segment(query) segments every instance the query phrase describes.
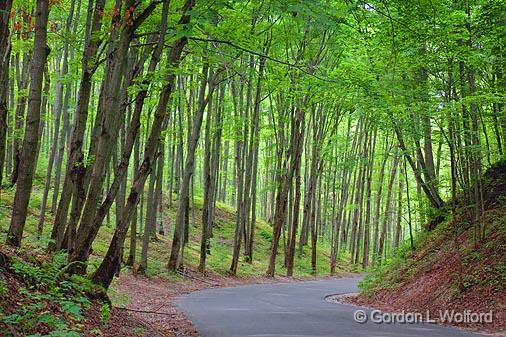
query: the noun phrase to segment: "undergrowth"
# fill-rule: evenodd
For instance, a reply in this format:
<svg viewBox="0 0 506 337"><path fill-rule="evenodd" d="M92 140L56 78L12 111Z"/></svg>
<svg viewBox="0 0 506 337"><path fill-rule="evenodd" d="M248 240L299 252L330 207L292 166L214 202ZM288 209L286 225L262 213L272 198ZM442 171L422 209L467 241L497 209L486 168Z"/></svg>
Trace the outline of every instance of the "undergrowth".
<svg viewBox="0 0 506 337"><path fill-rule="evenodd" d="M461 297L476 287L486 288L499 292L506 288L506 220L506 164L501 162L490 168L484 176L484 199L485 211L479 224L483 233L480 237L476 236L472 212L474 206L464 202L463 196L459 196L453 218L448 214L445 220L431 231L424 231L417 234L413 250L408 240L398 247L382 264L371 269L371 271L359 285L362 294L366 296L372 296L382 290L393 291L415 279L419 275L429 271L440 259L444 259L445 263L453 263L453 270L449 278L448 284L444 285L452 290L454 297Z"/></svg>
<svg viewBox="0 0 506 337"><path fill-rule="evenodd" d="M0 272L0 336L51 336L66 337L81 336L81 331L84 326L82 322L85 317L85 311L91 307L92 301L85 295L97 291L96 287L88 278L77 275L69 277L64 273L68 264L66 254L60 253L53 256L51 261L36 261L34 257L20 257L16 255L8 255L7 264Z"/></svg>

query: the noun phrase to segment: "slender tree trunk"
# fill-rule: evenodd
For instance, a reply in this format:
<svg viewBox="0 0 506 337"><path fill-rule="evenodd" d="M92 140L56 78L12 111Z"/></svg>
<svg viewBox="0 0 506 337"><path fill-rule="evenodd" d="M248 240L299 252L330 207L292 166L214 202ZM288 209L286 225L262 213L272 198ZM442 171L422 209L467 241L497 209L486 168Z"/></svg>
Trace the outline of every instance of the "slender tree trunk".
<svg viewBox="0 0 506 337"><path fill-rule="evenodd" d="M367 156L368 160L367 164L368 166L367 174L366 191L366 198L364 226L363 258L362 266L364 269L368 267L369 263L370 243L371 219L371 214L372 210L371 206L372 192L372 176L374 171L376 142L377 133L377 129L375 128L372 136L370 142L370 149Z"/></svg>
<svg viewBox="0 0 506 337"><path fill-rule="evenodd" d="M417 154L418 162L415 162L409 153L404 140L401 130L397 124L394 119L394 128L399 144L399 145L412 169L414 174L417 181L420 185L432 206L436 208L436 209L440 209L444 207L444 202L440 196L437 190L434 189L427 177L423 178L420 171L427 173L425 164L421 161L423 157L418 149ZM417 164L421 166L421 170L418 169Z"/></svg>
<svg viewBox="0 0 506 337"><path fill-rule="evenodd" d="M123 22L117 49L109 57L111 61L106 67L104 89L99 98L104 102L99 106L97 117L101 115L100 126L100 136L97 142L97 148L94 158L94 163L91 169L91 175L85 184L89 184L85 201L80 197L81 193L75 195L79 205L76 214L71 214L71 224L78 219L82 208L82 215L76 238L76 246L73 258L80 261L86 261L87 256L97 232L97 224L94 220L96 213L96 206L101 196L107 166L112 154L112 142L116 140L119 130L120 122L123 118L125 110L120 108L122 104L115 104L119 99L127 96L119 89L123 77L127 59L128 49L136 28L149 16L156 6L153 2L131 24L127 21ZM124 178L124 174L114 179L117 184L116 194ZM87 189L81 184L76 184L76 189ZM127 0L127 9L133 4L133 0ZM129 157L131 151L130 146L128 156ZM127 91L125 86L122 90ZM115 200L115 195L111 198Z"/></svg>
<svg viewBox="0 0 506 337"><path fill-rule="evenodd" d="M82 174L83 155L82 150L88 115L88 108L92 86L92 78L96 68L92 61L96 57L101 41L95 38L90 38L101 30L105 0L96 0L93 6L93 0L89 0L88 5L88 14L86 26L85 45L82 62L82 71L76 108L74 119L74 126L71 135L64 181L51 235L52 240L48 247L48 251L55 251L60 250L63 242L67 219L67 216L74 187L73 181Z"/></svg>
<svg viewBox="0 0 506 337"><path fill-rule="evenodd" d="M243 102L243 90L244 86L243 81L241 78L240 100L239 104L237 103L235 82L233 82L231 87L234 105L234 115L236 116L238 123L236 126L235 160L235 188L236 210L236 221L234 235L233 249L231 266L229 270L230 274L235 275L237 272L237 268L240 252L242 239L245 234L242 224L242 219L244 184L244 156L243 152L244 148L244 142L243 135L241 135L242 124L243 110L242 112Z"/></svg>
<svg viewBox="0 0 506 337"><path fill-rule="evenodd" d="M384 250L387 233L387 225L390 220L391 210L392 197L394 181L395 181L398 163L399 157L398 159L397 148L395 148L394 155L392 162L391 172L389 181L388 186L385 207L385 214L382 221L381 235L380 236L378 249L377 256L379 264L381 264L383 257Z"/></svg>
<svg viewBox="0 0 506 337"><path fill-rule="evenodd" d="M156 234L156 209L157 205L155 200L156 198L155 193L155 189L156 175L152 173L150 176L149 189L148 187L147 212L146 224L145 226L143 236L141 254L141 258L138 270L139 273L143 274L146 272L148 264L148 254L149 242ZM158 159L155 163L153 167L153 172L158 172L163 170L163 157L161 154Z"/></svg>
<svg viewBox="0 0 506 337"><path fill-rule="evenodd" d="M227 198L228 176L228 170L229 154L230 142L227 138L224 143L223 164L222 181L221 185L220 200L221 201L225 203L227 202Z"/></svg>
<svg viewBox="0 0 506 337"><path fill-rule="evenodd" d="M204 149L203 178L204 192L202 212L202 228L201 239L200 258L198 270L202 273L205 273L206 260L208 249L208 227L212 225L210 214L212 206L211 203L211 186L213 177L211 171L211 132L213 117L212 119L213 111L212 100L208 103L204 140Z"/></svg>
<svg viewBox="0 0 506 337"><path fill-rule="evenodd" d="M166 84L162 90L149 137L146 144L143 162L139 168L133 183L119 222L105 257L97 270L92 277L93 281L108 288L120 263L120 258L121 248L125 239L131 217L139 199L139 195L143 188L147 177L151 171L159 141L162 130L163 121L167 118L166 113L168 103L171 95L175 87L175 73L168 73L166 80ZM168 67L178 68L183 50L187 43L187 37L184 35L172 43L167 62ZM190 21L191 16L187 13L194 7L195 0L187 0L182 9L182 16L177 25L187 25Z"/></svg>
<svg viewBox="0 0 506 337"><path fill-rule="evenodd" d="M293 217L291 223L288 225L291 226L289 243L287 253L286 265L287 271L287 276L293 276L294 262L295 253L296 237L298 229L299 217L300 212L301 192L301 164L299 159L295 163L294 173L295 175L295 196L293 204ZM304 129L301 129L301 138L300 142L303 143L304 141ZM298 156L302 156L302 146L299 150Z"/></svg>
<svg viewBox="0 0 506 337"><path fill-rule="evenodd" d="M401 174L399 174L399 186L397 202L398 202L397 209L397 218L395 231L394 246L394 247L398 247L401 241L401 237L402 229L401 225L402 215L402 211L403 203L402 203L404 188L404 181Z"/></svg>
<svg viewBox="0 0 506 337"><path fill-rule="evenodd" d="M12 187L16 184L19 174L19 169L21 153L20 135L22 132L27 100L26 97L26 92L28 88L30 60L31 56L29 50L23 54L21 66L20 61L21 56L19 52L16 55L16 62L17 84L18 94L16 107L15 124L15 129L16 131L14 135L13 146L13 166L10 182ZM22 69L19 69L20 65Z"/></svg>
<svg viewBox="0 0 506 337"><path fill-rule="evenodd" d="M58 186L60 177L61 161L63 155L64 145L64 136L68 127L68 104L70 93L70 85L68 82L64 85L64 78L68 72L69 39L65 37L63 48L63 57L61 71L59 68L60 60L57 56L56 65L57 73L59 78L56 86L55 118L54 132L50 156L49 158L47 172L43 197L41 203L38 227L38 235L41 236L45 219L46 206L51 182L51 175L54 164L57 164L57 170ZM72 0L70 5L69 14L66 21L65 30L66 37L70 33L72 24L74 17L75 0ZM62 136L60 134L60 124L62 113L65 114L63 123ZM57 195L57 185L55 181L54 195ZM63 92L64 86L66 89L65 97L63 97ZM61 149L61 155L57 156L57 152ZM53 206L57 203L53 198ZM59 149L58 146L59 141L61 143ZM80 10L80 2L78 8Z"/></svg>
<svg viewBox="0 0 506 337"><path fill-rule="evenodd" d="M252 127L250 137L250 143L248 163L248 167L251 167L251 170L246 172L247 176L246 178L250 177L251 181L246 185L250 185L250 204L251 216L248 224L249 228L248 233L249 233L248 242L246 246L248 249L245 253L248 262L252 263L253 259L253 249L256 221L256 183L258 160L258 152L260 132L260 109L263 77L265 66L265 57L260 57L257 83L253 108Z"/></svg>
<svg viewBox="0 0 506 337"><path fill-rule="evenodd" d="M121 160L116 169L113 182L99 208L93 212L93 216L86 212L86 204L83 211L85 215L81 221L81 225L77 234L75 251L72 253L71 260L84 262L87 261L90 249L93 242L105 217L109 212L111 206L124 182L128 168L130 157L140 125L140 118L143 104L147 88L138 93L136 98L134 112L130 121L129 129L126 138ZM161 47L156 47L150 62L149 69L154 69L157 62L161 54ZM79 264L73 271L83 272L82 264ZM95 179L102 180L95 171ZM91 208L90 198L85 203ZM99 186L94 186L96 192L102 188ZM120 219L126 213L122 208ZM144 13L149 14L154 8L150 10L146 9ZM121 220L117 220L117 229ZM102 157L107 156L107 153L102 153ZM136 203L133 208L137 207ZM127 96L123 96L125 100ZM159 125L159 129L163 126ZM94 184L98 184L95 180ZM148 85L149 82L144 84Z"/></svg>
<svg viewBox="0 0 506 337"><path fill-rule="evenodd" d="M47 26L49 9L47 0L39 0L37 4L35 24L35 36L33 52L33 57L30 71L31 75L28 110L26 121L26 126L19 166L19 174L13 206L11 221L7 238L7 244L14 246L20 245L27 214L27 210L33 182L33 177L37 162L36 157L39 145L39 132L42 92L43 75L47 58L49 51L46 44L47 40Z"/></svg>
<svg viewBox="0 0 506 337"><path fill-rule="evenodd" d="M301 160L300 155L302 151L303 138L302 135L302 129L304 126L304 110L301 108L296 108L295 117L293 121L291 141L290 148L287 155L290 159L290 163L285 157L284 164L284 168L287 169L286 173L281 176L278 185L278 190L276 198L276 202L275 217L273 227L273 236L270 251L269 264L266 273L267 277L274 277L275 271L276 259L282 227L285 220L286 212L288 191L292 182L295 171L297 167L297 161ZM304 107L306 102L303 102Z"/></svg>
<svg viewBox="0 0 506 337"><path fill-rule="evenodd" d="M216 72L212 75L208 77L208 66L206 62L203 68L203 76L199 98L199 107L194 117L193 128L188 146L188 151L179 196L180 200L176 216L176 223L168 266L168 271L176 271L182 263L183 248L185 239L185 219L188 215L190 184L194 169L195 152L200 135L200 131L202 123L204 112L207 105L212 98L213 93L216 86L218 77L221 72L221 69ZM205 96L205 91L209 80L209 87L207 96Z"/></svg>
<svg viewBox="0 0 506 337"><path fill-rule="evenodd" d="M137 228L138 212L139 206L136 205L131 221L130 226L130 238L129 255L127 259L126 266L134 266L136 258L137 238ZM138 171L139 167L140 143L140 138L138 134L137 134L134 147L134 165L133 170L134 174ZM142 202L140 206L141 212L142 215ZM141 191L141 195L144 193ZM132 178L135 179L135 177Z"/></svg>
<svg viewBox="0 0 506 337"><path fill-rule="evenodd" d="M3 177L5 162L7 138L8 122L7 124L8 112L8 106L9 82L9 68L11 45L10 45L9 18L12 6L12 0L6 0L1 2L0 3L0 189L2 188L3 182Z"/></svg>

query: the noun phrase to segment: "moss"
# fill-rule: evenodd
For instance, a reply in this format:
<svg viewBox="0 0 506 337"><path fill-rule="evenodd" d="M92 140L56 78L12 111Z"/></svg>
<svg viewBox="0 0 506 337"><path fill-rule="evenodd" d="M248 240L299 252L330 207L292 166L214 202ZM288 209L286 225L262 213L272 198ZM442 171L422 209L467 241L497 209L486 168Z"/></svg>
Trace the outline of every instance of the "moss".
<svg viewBox="0 0 506 337"><path fill-rule="evenodd" d="M211 253L207 258L207 269L220 274L226 274L229 269L232 257L233 240L235 229L236 215L234 207L218 202L216 206L215 219L215 224L211 241ZM172 194L172 207L165 207L163 211L163 220L170 226L171 236L163 236L158 234L156 240L150 242L148 261L147 276L155 276L170 279L176 282L182 280L179 276L166 272L166 265L170 252L172 234L178 203L177 194ZM49 211L51 205L48 203L43 234L37 240L37 226L43 189L43 179L41 175L34 183L24 235L23 244L28 250L43 253L48 244L53 220L53 216ZM253 255L253 261L249 262L241 256L238 269L238 276L242 277L263 275L267 269L272 237L272 226L262 219L257 219ZM198 265L200 252L201 216L203 201L202 197L194 196L194 209L190 209L190 239L184 253L184 261L187 266L196 269ZM115 212L111 210L110 219L110 226L103 225L98 234L93 246L93 251L89 261L88 272L92 273L97 267L108 248L110 240L114 232ZM295 255L294 276L312 276L310 247L305 246L302 254ZM330 273L329 258L330 244L324 240L319 240L317 248L317 274L324 275ZM0 197L0 224L6 225L10 220L10 208L1 205L11 205L14 197L14 189L2 190ZM338 270L350 271L349 258L346 254L340 254L337 262ZM284 255L280 254L277 259L276 269L278 274L285 274L284 261ZM136 262L140 260L141 240L137 240ZM129 251L130 238L128 233L125 243L125 252ZM279 249L280 253L284 248L282 240ZM164 202L167 203L169 195L164 195ZM50 191L48 202L51 202L52 191Z"/></svg>

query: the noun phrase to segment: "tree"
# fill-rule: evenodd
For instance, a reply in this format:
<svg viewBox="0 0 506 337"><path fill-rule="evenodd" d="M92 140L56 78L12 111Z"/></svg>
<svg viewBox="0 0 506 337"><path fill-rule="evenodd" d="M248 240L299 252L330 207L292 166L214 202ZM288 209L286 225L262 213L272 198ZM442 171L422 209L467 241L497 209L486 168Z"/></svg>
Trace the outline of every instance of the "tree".
<svg viewBox="0 0 506 337"><path fill-rule="evenodd" d="M126 235L132 214L139 199L139 194L143 189L146 178L151 172L158 146L163 123L166 118L166 109L171 95L174 90L176 74L172 72L169 72L166 79L166 84L163 89L156 111L151 130L145 149L143 161L138 170L127 199L127 203L123 209L122 213L107 253L99 267L92 277L93 281L106 287L109 286L120 263L121 251ZM182 36L172 43L172 47L168 55L167 63L169 67L177 68L180 62L183 50L188 40L186 36ZM195 0L187 0L181 10L182 14L178 24L183 27L189 23L191 17L189 13L195 4Z"/></svg>
<svg viewBox="0 0 506 337"><path fill-rule="evenodd" d="M8 100L9 76L10 44L9 19L12 6L12 0L5 0L0 5L0 188L2 187L3 181L3 175L5 163L7 130Z"/></svg>
<svg viewBox="0 0 506 337"><path fill-rule="evenodd" d="M35 16L35 35L30 73L30 88L28 102L28 112L26 118L25 132L18 170L18 177L11 221L7 237L7 244L18 247L20 245L26 220L28 205L33 183L33 177L36 166L37 160L36 161L39 145L39 132L42 92L43 76L47 57L50 51L47 45L47 26L49 10L49 5L47 0L37 1L37 6Z"/></svg>

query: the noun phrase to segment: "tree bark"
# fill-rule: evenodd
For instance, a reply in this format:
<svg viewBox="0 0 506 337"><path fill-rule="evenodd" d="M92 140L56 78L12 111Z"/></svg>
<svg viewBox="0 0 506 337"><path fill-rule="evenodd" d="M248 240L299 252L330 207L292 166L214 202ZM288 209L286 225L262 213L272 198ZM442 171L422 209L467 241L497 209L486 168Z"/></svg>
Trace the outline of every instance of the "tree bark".
<svg viewBox="0 0 506 337"><path fill-rule="evenodd" d="M301 107L296 108L295 117L293 121L290 149L288 151L287 158L291 158L289 164L287 159L284 160L284 168L287 169L286 173L281 176L278 183L278 191L276 197L276 205L273 229L273 236L270 251L269 264L265 275L269 277L274 277L277 252L278 249L281 230L285 220L288 192L293 179L294 174L297 167L297 161L300 161L300 155L302 152L302 147L303 141L302 132L304 125L304 119L305 115L303 109ZM301 106L305 106L305 99Z"/></svg>
<svg viewBox="0 0 506 337"><path fill-rule="evenodd" d="M49 9L47 0L39 0L37 4L35 24L35 35L33 53L33 57L30 71L31 75L31 82L29 96L28 111L26 121L25 133L19 165L19 174L13 206L11 221L7 238L7 244L18 247L20 245L27 214L27 209L33 182L33 177L37 162L36 158L39 145L39 133L43 77L46 61L49 51L47 45L47 26Z"/></svg>
<svg viewBox="0 0 506 337"><path fill-rule="evenodd" d="M63 109L68 107L64 107L64 103L68 104L68 97L65 97L66 102L64 102L63 92L64 86L64 78L68 72L68 63L69 41L66 37L64 41L62 61L62 65L60 70L60 59L57 55L56 64L56 68L58 76L58 81L56 85L56 91L54 119L54 131L50 155L48 160L48 164L44 190L40 208L38 227L38 237L42 234L45 217L46 208L49 192L53 167L57 160L58 142L63 141L63 137L60 138L60 125ZM74 15L75 0L72 0L65 26L65 35L70 34L71 26ZM66 130L64 128L61 133L65 134ZM67 82L67 91L69 85Z"/></svg>
<svg viewBox="0 0 506 337"><path fill-rule="evenodd" d="M4 168L5 164L7 132L8 125L7 121L8 115L9 74L9 67L11 46L10 45L9 19L13 1L11 0L5 0L0 3L0 189L2 189Z"/></svg>
<svg viewBox="0 0 506 337"><path fill-rule="evenodd" d="M394 181L395 181L398 163L399 158L397 152L397 148L395 148L392 163L390 178L388 184L386 200L385 207L385 213L382 220L381 234L380 236L377 255L378 263L381 264L383 256L387 231L387 225L390 220L390 216L392 212L391 209L392 197Z"/></svg>
<svg viewBox="0 0 506 337"><path fill-rule="evenodd" d="M199 107L194 117L193 128L189 142L188 149L179 196L180 200L176 216L176 223L168 266L168 271L175 271L182 265L182 253L185 240L187 236L185 232L185 218L189 215L187 210L189 201L190 184L194 169L195 153L198 142L205 109L212 97L221 70L216 71L208 81L208 66L206 62L203 67L203 76L199 98ZM206 97L205 90L209 80L209 87Z"/></svg>
<svg viewBox="0 0 506 337"><path fill-rule="evenodd" d="M85 40L85 47L81 64L82 70L74 120L75 120L71 136L66 167L65 177L51 235L52 240L48 246L49 251L57 251L61 249L67 222L67 216L76 177L82 175L83 155L82 150L88 115L88 108L92 86L92 77L96 70L96 64L92 61L97 55L101 40L96 38L91 38L101 30L105 0L96 0L93 6L93 0L89 0L88 5L88 9L87 26Z"/></svg>
<svg viewBox="0 0 506 337"><path fill-rule="evenodd" d="M137 173L133 183L119 222L112 239L108 250L102 262L92 278L93 281L108 288L120 263L121 249L127 233L130 220L139 199L139 194L143 189L147 176L150 174L155 157L164 120L167 118L166 111L170 97L174 90L176 76L173 72L169 72L166 79L166 84L162 90L149 137L146 143L143 161ZM183 36L174 41L170 50L167 62L168 67L173 68L178 68L183 50L188 41L187 36ZM195 0L186 0L182 10L182 15L177 25L187 25L190 21L191 16L188 12L192 9L195 4Z"/></svg>

